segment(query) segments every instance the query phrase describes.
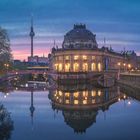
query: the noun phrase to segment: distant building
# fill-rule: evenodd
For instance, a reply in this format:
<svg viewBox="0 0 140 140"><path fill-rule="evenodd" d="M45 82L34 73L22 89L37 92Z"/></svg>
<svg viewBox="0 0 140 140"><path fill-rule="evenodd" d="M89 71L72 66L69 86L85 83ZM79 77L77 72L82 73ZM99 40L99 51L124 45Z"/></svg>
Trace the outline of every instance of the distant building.
<svg viewBox="0 0 140 140"><path fill-rule="evenodd" d="M22 62L19 60L14 60L14 65L20 65Z"/></svg>
<svg viewBox="0 0 140 140"><path fill-rule="evenodd" d="M137 56L137 67L140 71L140 56Z"/></svg>
<svg viewBox="0 0 140 140"><path fill-rule="evenodd" d="M48 64L48 58L44 56L40 57L39 56L36 56L32 57L28 57L28 62L31 63L37 63Z"/></svg>
<svg viewBox="0 0 140 140"><path fill-rule="evenodd" d="M137 68L138 66L138 58L139 58L135 52L133 51L135 50L129 50L125 51L122 51L121 54L127 59L130 64L132 64L133 68Z"/></svg>

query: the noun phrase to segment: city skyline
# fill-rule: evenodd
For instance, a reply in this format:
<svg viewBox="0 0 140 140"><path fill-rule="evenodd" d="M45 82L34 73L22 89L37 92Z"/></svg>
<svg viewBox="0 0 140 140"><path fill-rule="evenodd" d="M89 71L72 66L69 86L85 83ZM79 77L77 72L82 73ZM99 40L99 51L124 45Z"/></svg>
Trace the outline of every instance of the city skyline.
<svg viewBox="0 0 140 140"><path fill-rule="evenodd" d="M1 16L0 25L1 27L7 29L9 34L12 52L14 56L14 59L19 59L23 60L30 56L30 39L29 35L30 29L30 23L31 13L33 13L34 21L34 29L36 35L34 39L34 54L41 56L44 54L47 56L53 46L55 40L57 45L61 48L61 43L63 42L63 38L66 32L73 28L73 24L78 23L82 23L86 24L88 29L92 31L96 36L99 47L102 47L105 37L106 39L106 43L109 47L111 45L114 50L119 51L123 50L125 46L126 50L135 50L139 56L140 52L140 42L139 38L140 34L140 19L138 19L140 12L139 5L140 7L140 2L137 0L132 1L130 0L113 0L115 1L107 0L109 1L101 0L86 0L88 1L80 0L75 1L73 0L69 1L65 0L48 0L47 2L43 0L39 1L35 0L22 0L18 1L14 0L6 0L4 1L0 1L0 18Z"/></svg>

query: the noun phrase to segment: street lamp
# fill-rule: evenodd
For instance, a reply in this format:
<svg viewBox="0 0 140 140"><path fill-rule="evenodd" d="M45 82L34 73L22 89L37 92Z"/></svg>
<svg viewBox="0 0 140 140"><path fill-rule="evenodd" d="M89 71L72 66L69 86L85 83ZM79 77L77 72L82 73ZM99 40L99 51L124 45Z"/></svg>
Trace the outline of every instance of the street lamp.
<svg viewBox="0 0 140 140"><path fill-rule="evenodd" d="M128 70L130 73L131 65L131 64L128 64Z"/></svg>
<svg viewBox="0 0 140 140"><path fill-rule="evenodd" d="M121 63L119 61L117 65L119 66L118 77L118 81L120 78L120 71Z"/></svg>
<svg viewBox="0 0 140 140"><path fill-rule="evenodd" d="M123 63L124 69L124 73L126 69L126 63Z"/></svg>
<svg viewBox="0 0 140 140"><path fill-rule="evenodd" d="M4 65L6 69L6 74L8 72L9 64L5 63Z"/></svg>
<svg viewBox="0 0 140 140"><path fill-rule="evenodd" d="M122 65L120 64L122 63L118 62L118 66Z"/></svg>

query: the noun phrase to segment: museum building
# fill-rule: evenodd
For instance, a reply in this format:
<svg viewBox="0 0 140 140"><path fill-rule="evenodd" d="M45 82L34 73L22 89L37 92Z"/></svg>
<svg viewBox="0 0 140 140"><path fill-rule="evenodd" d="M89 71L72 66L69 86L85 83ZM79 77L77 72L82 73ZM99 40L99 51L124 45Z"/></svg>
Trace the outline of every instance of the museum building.
<svg viewBox="0 0 140 140"><path fill-rule="evenodd" d="M87 29L85 24L78 24L74 25L73 29L66 33L65 37L64 35L64 40L61 48L55 47L52 48L51 56L50 57L50 61L51 67L54 72L63 73L88 72L100 72L109 70L113 70L124 69L128 64L129 63L123 54L122 54L115 52L110 48L108 48L104 46L102 48L98 48L98 45L96 39L96 35L91 32L91 31Z"/></svg>

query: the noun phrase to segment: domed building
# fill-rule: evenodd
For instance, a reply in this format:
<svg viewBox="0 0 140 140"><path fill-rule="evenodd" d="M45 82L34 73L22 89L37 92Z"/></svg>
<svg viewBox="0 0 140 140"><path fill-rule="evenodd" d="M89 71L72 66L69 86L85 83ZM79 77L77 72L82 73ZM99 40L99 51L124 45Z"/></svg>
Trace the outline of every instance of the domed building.
<svg viewBox="0 0 140 140"><path fill-rule="evenodd" d="M79 49L88 49L86 48L93 49L97 49L98 47L96 40L96 35L94 34L90 31L86 29L86 25L74 25L74 28L70 31L67 33L66 34L64 37L63 45L62 45L64 49L74 49L72 48Z"/></svg>
<svg viewBox="0 0 140 140"><path fill-rule="evenodd" d="M77 75L81 75L81 77L84 77L83 73L89 74L90 72L90 76L91 78L91 74L100 73L104 71L113 70L115 70L124 69L123 65L118 65L119 62L119 64L128 63L124 56L124 55L115 52L111 49L105 48L107 47L98 48L98 45L96 39L96 35L86 28L86 25L82 24L78 24L74 25L73 29L66 33L65 37L64 35L64 40L61 48L55 47L52 48L52 52L50 57L51 67L53 71L62 75L69 74L74 76L75 74ZM63 78L66 77L67 76L63 76Z"/></svg>

